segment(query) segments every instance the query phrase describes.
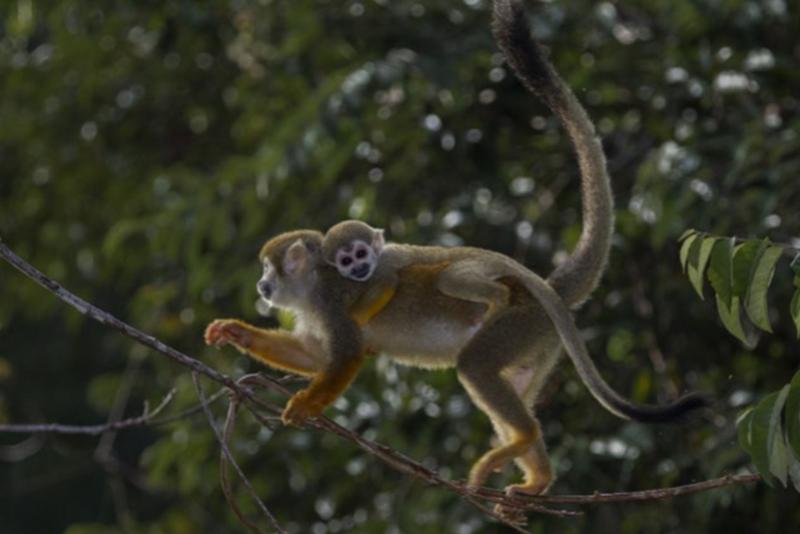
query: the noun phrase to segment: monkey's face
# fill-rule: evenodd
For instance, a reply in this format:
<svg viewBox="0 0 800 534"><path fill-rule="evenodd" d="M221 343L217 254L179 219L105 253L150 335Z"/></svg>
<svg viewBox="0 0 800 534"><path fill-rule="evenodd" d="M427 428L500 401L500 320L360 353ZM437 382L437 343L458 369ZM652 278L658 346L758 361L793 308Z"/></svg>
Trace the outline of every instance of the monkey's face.
<svg viewBox="0 0 800 534"><path fill-rule="evenodd" d="M341 247L336 251L335 262L335 266L340 274L344 277L356 281L365 281L371 277L377 266L379 257L382 247L374 247L375 243L369 244L361 240L353 240Z"/></svg>
<svg viewBox="0 0 800 534"><path fill-rule="evenodd" d="M257 290L263 300L273 306L285 308L300 308L309 301L309 296L315 285L316 277L316 269L319 259L317 250L311 250L308 245L301 240L297 240L284 253L276 258L263 258L262 264L263 268L262 275L257 284Z"/></svg>

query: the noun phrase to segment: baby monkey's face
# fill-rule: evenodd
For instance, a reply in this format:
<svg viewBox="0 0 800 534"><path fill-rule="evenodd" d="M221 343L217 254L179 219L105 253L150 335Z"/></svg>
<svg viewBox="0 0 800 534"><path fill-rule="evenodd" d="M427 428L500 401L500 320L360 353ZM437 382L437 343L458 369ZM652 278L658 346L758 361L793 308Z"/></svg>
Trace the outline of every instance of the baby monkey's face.
<svg viewBox="0 0 800 534"><path fill-rule="evenodd" d="M343 277L356 281L364 281L370 278L376 269L380 252L371 245L361 240L352 240L347 244L339 248L336 253L335 264L338 271Z"/></svg>

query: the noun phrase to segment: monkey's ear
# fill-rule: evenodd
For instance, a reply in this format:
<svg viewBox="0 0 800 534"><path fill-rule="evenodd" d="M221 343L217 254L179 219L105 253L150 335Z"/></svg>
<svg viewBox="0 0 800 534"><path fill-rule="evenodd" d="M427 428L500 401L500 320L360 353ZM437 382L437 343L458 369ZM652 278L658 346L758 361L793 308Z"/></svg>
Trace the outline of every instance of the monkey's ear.
<svg viewBox="0 0 800 534"><path fill-rule="evenodd" d="M302 239L298 239L288 248L283 261L283 268L285 273L289 275L295 275L303 271L310 261L310 252L306 246Z"/></svg>
<svg viewBox="0 0 800 534"><path fill-rule="evenodd" d="M385 245L384 229L375 229L371 245L376 255L380 255Z"/></svg>

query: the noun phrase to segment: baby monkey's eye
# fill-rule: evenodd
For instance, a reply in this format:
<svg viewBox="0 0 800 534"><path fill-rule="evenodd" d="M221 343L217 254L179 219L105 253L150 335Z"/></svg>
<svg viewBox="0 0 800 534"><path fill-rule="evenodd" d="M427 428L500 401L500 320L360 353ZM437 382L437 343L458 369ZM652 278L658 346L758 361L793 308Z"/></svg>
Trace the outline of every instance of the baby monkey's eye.
<svg viewBox="0 0 800 534"><path fill-rule="evenodd" d="M351 257L347 256L344 256L340 261L340 263L344 266L349 266L353 261Z"/></svg>
<svg viewBox="0 0 800 534"><path fill-rule="evenodd" d="M366 249L362 249L364 248L360 249L356 252L356 258L361 259L365 258L367 254L367 253Z"/></svg>

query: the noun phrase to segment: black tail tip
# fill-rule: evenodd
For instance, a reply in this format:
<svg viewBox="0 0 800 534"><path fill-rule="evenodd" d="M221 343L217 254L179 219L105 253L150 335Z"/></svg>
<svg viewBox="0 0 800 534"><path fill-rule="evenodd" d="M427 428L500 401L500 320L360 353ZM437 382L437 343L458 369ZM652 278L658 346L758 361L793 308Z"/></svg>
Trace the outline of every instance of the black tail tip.
<svg viewBox="0 0 800 534"><path fill-rule="evenodd" d="M711 407L714 403L713 397L705 393L696 392L692 392L681 397L672 403L660 414L653 414L653 417L647 418L644 422L667 423L679 423L687 421L696 411Z"/></svg>
<svg viewBox="0 0 800 534"><path fill-rule="evenodd" d="M692 392L678 399L675 403L680 411L679 417L685 414L688 414L700 409L709 408L713 405L715 401L713 397L707 393L697 392Z"/></svg>

